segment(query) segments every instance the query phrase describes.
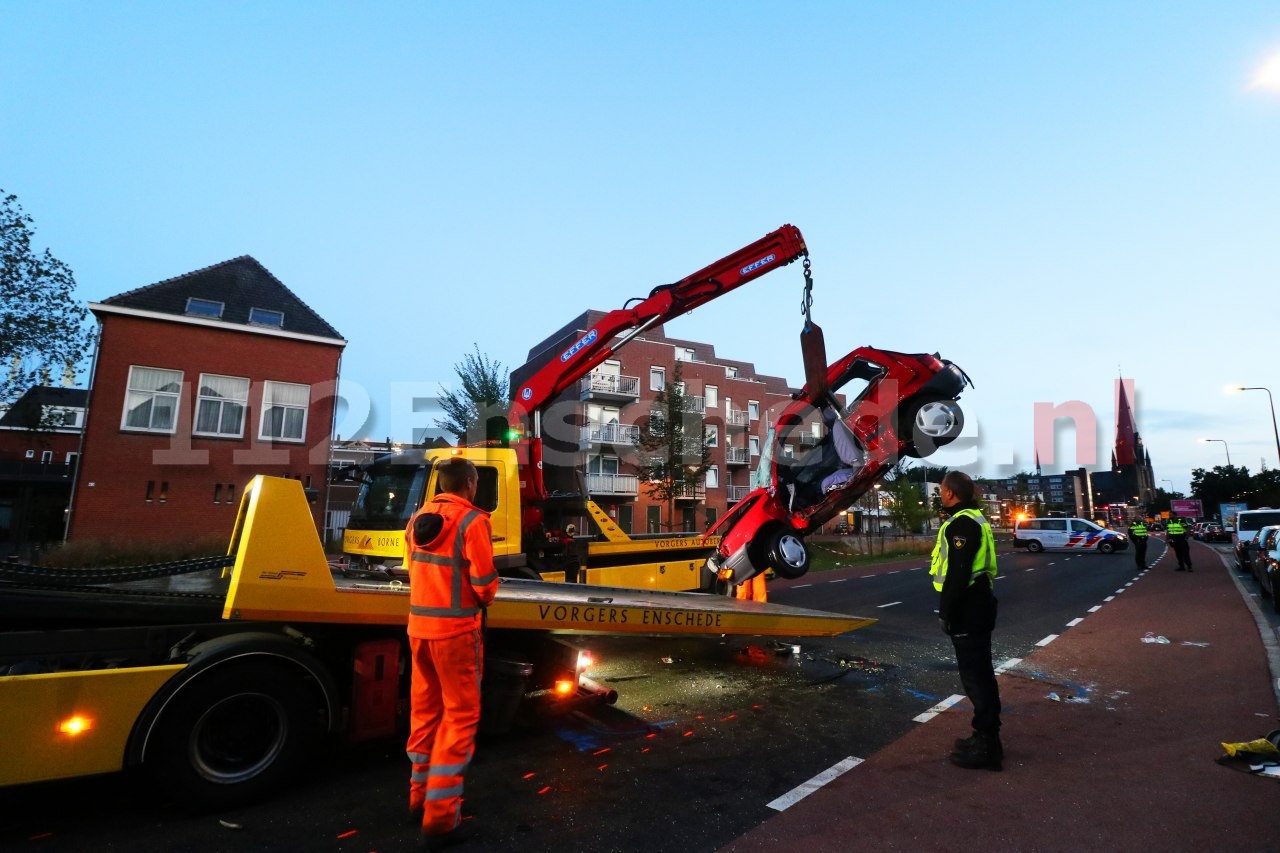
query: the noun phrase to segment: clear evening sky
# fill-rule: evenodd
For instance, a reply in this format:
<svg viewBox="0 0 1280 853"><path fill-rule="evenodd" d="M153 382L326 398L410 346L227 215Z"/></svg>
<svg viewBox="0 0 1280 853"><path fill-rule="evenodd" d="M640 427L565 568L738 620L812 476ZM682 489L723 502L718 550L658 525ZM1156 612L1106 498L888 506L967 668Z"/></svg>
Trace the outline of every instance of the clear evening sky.
<svg viewBox="0 0 1280 853"><path fill-rule="evenodd" d="M964 366L978 387L964 396L970 444L933 460L994 477L1033 467L1033 404L1082 400L1096 411L1103 468L1113 436L1115 377L1135 380L1137 423L1152 456L1157 484L1186 491L1192 467L1278 465L1265 393L1223 394L1227 384L1280 388L1274 342L1280 234L1280 3L1260 2L668 2L624 3L0 2L0 183L37 220L37 242L71 265L87 302L250 253L345 335L343 436L404 439L437 416L405 401L434 394L473 344L511 369L524 361L529 347L588 307L609 310L693 271L787 222L803 230L814 262L814 312L833 356L863 344L905 351L936 351ZM667 334L715 344L719 353L800 384L800 268L794 264L668 325ZM1074 466L1074 430L1062 421L1052 471Z"/></svg>

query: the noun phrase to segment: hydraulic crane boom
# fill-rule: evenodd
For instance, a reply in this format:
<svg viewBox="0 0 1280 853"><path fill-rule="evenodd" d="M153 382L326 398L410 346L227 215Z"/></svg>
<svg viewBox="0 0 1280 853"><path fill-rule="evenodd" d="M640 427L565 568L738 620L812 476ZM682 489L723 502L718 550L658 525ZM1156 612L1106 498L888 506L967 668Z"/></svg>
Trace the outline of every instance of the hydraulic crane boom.
<svg viewBox="0 0 1280 853"><path fill-rule="evenodd" d="M552 400L633 338L652 326L694 309L808 253L801 232L795 226L785 225L760 239L675 283L655 287L647 297L632 305L611 311L572 345L551 360L514 391L509 417L510 431L519 440L511 442L521 453L521 462L528 465L530 476L523 485L528 497L542 497L540 413Z"/></svg>

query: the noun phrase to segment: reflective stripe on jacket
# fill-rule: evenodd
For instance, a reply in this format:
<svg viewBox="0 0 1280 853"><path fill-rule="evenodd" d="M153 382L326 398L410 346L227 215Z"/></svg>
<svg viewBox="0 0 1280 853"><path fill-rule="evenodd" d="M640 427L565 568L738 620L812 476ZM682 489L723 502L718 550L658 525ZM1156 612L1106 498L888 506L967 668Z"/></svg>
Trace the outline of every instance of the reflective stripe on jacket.
<svg viewBox="0 0 1280 853"><path fill-rule="evenodd" d="M410 522L405 535L407 564L410 575L410 606L408 634L423 639L440 639L457 636L480 625L482 609L494 599L498 585L498 576L493 566L491 532L488 515L460 496L444 493L426 503Z"/></svg>
<svg viewBox="0 0 1280 853"><path fill-rule="evenodd" d="M942 592L949 562L949 542L946 534L951 522L960 517L967 517L979 524L982 532L982 539L978 553L974 559L969 585L973 584L979 574L986 573L994 580L997 570L994 536L988 520L977 509L964 509L956 512L945 522L941 525L933 552L930 572L935 590Z"/></svg>
<svg viewBox="0 0 1280 853"><path fill-rule="evenodd" d="M1146 526L1141 522L1135 522L1129 526L1129 535L1133 538L1145 538L1149 535Z"/></svg>
<svg viewBox="0 0 1280 853"><path fill-rule="evenodd" d="M1177 521L1170 521L1166 527L1166 534L1169 536L1185 536L1186 532L1186 529L1182 523Z"/></svg>

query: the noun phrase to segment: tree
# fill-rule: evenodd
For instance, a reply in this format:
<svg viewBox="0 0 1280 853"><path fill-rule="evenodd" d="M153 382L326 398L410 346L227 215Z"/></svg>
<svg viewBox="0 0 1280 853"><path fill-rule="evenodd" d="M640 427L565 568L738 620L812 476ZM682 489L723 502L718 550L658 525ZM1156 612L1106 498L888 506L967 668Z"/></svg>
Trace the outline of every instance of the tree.
<svg viewBox="0 0 1280 853"><path fill-rule="evenodd" d="M883 502L886 507L891 524L900 530L916 532L921 530L933 514L931 506L925 506L922 488L911 479L915 473L914 469L907 470L900 461L891 470L884 481Z"/></svg>
<svg viewBox="0 0 1280 853"><path fill-rule="evenodd" d="M637 445L640 452L636 472L650 498L668 503L668 529L675 529L675 498L682 496L692 496L710 466L710 451L702 415L692 409L692 399L684 393L680 365L677 361L672 379L655 397L649 416L641 423Z"/></svg>
<svg viewBox="0 0 1280 853"><path fill-rule="evenodd" d="M1210 515L1215 514L1220 503L1241 501L1255 502L1256 485L1247 468L1233 465L1215 467L1208 471L1201 468L1193 469L1191 480L1191 493L1201 500L1204 511Z"/></svg>
<svg viewBox="0 0 1280 853"><path fill-rule="evenodd" d="M474 353L464 355L464 361L453 366L462 386L461 390L448 390L441 395L440 403L446 417L435 421L436 426L455 435L460 443L476 442L501 438L505 433L507 410L509 406L508 379L500 362L493 361L479 351L478 345L473 343Z"/></svg>
<svg viewBox="0 0 1280 853"><path fill-rule="evenodd" d="M24 212L15 195L6 195L0 190L0 305L0 379L0 406L8 405L32 386L50 383L53 376L74 372L87 353L91 339L84 327L89 313L74 295L76 284L71 269L45 249L41 255L33 250L34 219Z"/></svg>

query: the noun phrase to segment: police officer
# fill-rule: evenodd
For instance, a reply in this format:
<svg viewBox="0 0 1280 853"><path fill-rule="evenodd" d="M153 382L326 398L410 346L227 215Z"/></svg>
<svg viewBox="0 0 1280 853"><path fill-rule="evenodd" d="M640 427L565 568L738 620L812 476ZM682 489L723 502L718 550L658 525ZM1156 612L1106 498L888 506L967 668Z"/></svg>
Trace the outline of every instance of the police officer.
<svg viewBox="0 0 1280 853"><path fill-rule="evenodd" d="M1143 571L1146 567L1146 557L1149 533L1143 519L1137 517L1130 523L1128 534L1134 546L1136 567Z"/></svg>
<svg viewBox="0 0 1280 853"><path fill-rule="evenodd" d="M1192 571L1191 559L1186 527L1177 516L1172 516L1166 527L1166 540L1176 556L1178 562L1177 571Z"/></svg>
<svg viewBox="0 0 1280 853"><path fill-rule="evenodd" d="M419 510L406 528L406 562L410 576L410 608L407 631L412 663L410 729L406 750L412 764L409 809L415 819L421 814L421 846L431 851L462 841L461 807L465 771L472 759L480 715L483 644L483 610L495 597L499 581L493 563L491 530L488 513L474 506L479 477L474 463L455 456L439 466L439 493Z"/></svg>
<svg viewBox="0 0 1280 853"><path fill-rule="evenodd" d="M992 632L996 621L997 603L991 586L997 571L994 538L990 525L974 498L974 482L963 472L951 471L944 476L940 488L941 505L951 516L940 526L930 569L934 589L940 592L939 614L942 630L950 636L954 647L961 684L974 709L971 737L957 740L949 761L962 768L1001 770L1004 750L999 736L1001 704L992 658Z"/></svg>

